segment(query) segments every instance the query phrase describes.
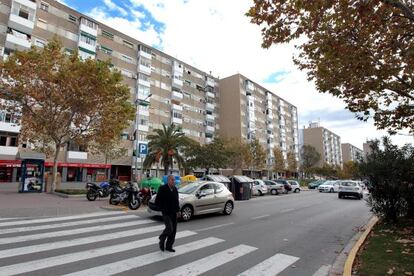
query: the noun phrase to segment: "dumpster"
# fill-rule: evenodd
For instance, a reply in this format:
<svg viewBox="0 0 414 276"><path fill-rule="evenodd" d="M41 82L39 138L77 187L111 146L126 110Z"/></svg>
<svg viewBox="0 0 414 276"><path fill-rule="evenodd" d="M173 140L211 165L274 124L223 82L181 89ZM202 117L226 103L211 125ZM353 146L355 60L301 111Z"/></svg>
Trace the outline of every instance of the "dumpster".
<svg viewBox="0 0 414 276"><path fill-rule="evenodd" d="M154 191L157 192L159 187L161 186L163 182L162 181L160 178L152 177L151 178L147 178L143 179L140 183L140 187L143 188L149 188Z"/></svg>
<svg viewBox="0 0 414 276"><path fill-rule="evenodd" d="M204 180L218 182L224 184L230 191L230 183L231 183L230 179L222 175L206 175L201 179Z"/></svg>
<svg viewBox="0 0 414 276"><path fill-rule="evenodd" d="M230 184L230 190L233 194L235 200L248 200L251 198L252 194L252 187L254 180L246 176L237 175L230 177L230 179L231 183Z"/></svg>

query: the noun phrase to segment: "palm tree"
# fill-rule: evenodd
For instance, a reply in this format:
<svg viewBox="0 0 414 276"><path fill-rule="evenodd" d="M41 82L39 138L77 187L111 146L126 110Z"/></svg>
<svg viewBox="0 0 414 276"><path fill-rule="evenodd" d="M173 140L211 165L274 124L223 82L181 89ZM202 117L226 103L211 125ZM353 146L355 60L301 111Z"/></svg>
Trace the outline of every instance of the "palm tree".
<svg viewBox="0 0 414 276"><path fill-rule="evenodd" d="M164 168L164 174L167 175L170 167L173 168L173 161L175 160L180 168L181 168L184 162L184 157L180 154L180 150L188 144L188 138L186 138L180 128L173 124L167 127L164 123L162 126L164 128L154 130L155 134L148 135L149 145L148 143L149 152L144 161L143 165L145 169L149 168L155 163L161 162L161 164Z"/></svg>

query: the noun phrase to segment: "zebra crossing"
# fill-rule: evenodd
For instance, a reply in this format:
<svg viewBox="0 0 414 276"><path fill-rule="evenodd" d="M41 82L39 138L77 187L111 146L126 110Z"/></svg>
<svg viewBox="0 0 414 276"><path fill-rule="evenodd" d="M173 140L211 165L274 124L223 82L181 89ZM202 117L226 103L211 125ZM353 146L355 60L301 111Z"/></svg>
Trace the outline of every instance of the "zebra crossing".
<svg viewBox="0 0 414 276"><path fill-rule="evenodd" d="M133 215L122 213L101 212L95 213L62 217L27 219L0 218L0 276L24 274L29 275L113 275L123 273L127 275L137 275L140 268L154 266L163 267L163 271L154 274L165 276L184 275L198 275L213 271L241 258L248 261L250 255L260 249L246 244L230 245L228 241L213 236L203 235L194 231L186 230L177 232L176 253L162 252L158 251L158 235L164 227L163 223ZM297 262L300 258L279 253L268 258L259 263L253 264L245 272L235 271L231 273L245 276L270 275L277 275ZM193 255L207 252L203 257L184 262L179 258ZM106 258L105 263L99 258Z"/></svg>

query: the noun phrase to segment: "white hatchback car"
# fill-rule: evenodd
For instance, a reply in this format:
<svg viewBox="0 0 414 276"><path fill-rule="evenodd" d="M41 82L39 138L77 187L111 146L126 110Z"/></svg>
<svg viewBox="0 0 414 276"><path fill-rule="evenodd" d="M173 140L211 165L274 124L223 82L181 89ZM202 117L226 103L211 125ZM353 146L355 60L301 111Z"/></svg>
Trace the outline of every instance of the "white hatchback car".
<svg viewBox="0 0 414 276"><path fill-rule="evenodd" d="M339 187L340 181L334 181L330 180L332 181L327 181L323 184L318 187L319 192L327 192L331 193L340 191L339 190Z"/></svg>
<svg viewBox="0 0 414 276"><path fill-rule="evenodd" d="M288 182L291 186L292 187L292 191L295 193L299 193L301 190L300 185L297 181L293 180L288 180Z"/></svg>
<svg viewBox="0 0 414 276"><path fill-rule="evenodd" d="M263 196L263 195L267 194L268 190L267 186L264 181L259 179L255 179L253 183L253 195Z"/></svg>
<svg viewBox="0 0 414 276"><path fill-rule="evenodd" d="M344 198L348 196L355 197L358 199L362 199L363 197L363 189L358 181L341 181L339 188L338 198L340 199Z"/></svg>

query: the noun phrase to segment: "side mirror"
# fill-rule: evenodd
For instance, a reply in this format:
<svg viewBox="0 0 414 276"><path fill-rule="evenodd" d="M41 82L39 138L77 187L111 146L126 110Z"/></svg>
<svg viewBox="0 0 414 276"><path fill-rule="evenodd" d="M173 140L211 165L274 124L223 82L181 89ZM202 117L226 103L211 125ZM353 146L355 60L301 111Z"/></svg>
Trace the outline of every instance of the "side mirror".
<svg viewBox="0 0 414 276"><path fill-rule="evenodd" d="M206 196L207 194L203 191L199 192L198 191L196 195L198 198L199 199Z"/></svg>

